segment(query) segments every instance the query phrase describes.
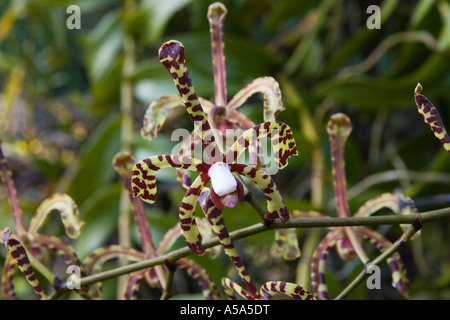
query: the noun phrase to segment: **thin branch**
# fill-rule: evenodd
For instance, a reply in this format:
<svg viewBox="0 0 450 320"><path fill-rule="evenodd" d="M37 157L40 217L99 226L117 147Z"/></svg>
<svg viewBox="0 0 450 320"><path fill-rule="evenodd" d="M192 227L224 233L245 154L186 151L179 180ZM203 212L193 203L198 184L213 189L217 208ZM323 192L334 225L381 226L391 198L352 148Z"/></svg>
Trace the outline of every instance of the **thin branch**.
<svg viewBox="0 0 450 320"><path fill-rule="evenodd" d="M166 263L167 269L168 271L166 281L161 299L162 300L167 300L171 297L173 296L173 285L174 277L176 269L176 264L168 263Z"/></svg>

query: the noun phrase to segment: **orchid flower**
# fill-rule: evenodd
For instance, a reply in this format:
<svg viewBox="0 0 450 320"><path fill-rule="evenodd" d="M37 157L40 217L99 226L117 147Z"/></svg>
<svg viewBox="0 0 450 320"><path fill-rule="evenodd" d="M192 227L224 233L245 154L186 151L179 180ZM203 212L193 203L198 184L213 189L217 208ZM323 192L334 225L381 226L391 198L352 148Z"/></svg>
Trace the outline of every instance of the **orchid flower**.
<svg viewBox="0 0 450 320"><path fill-rule="evenodd" d="M252 128L256 125L251 120L242 113L236 110L244 104L254 94L261 93L264 98L264 122L271 121L275 121L276 115L285 108L284 107L278 82L272 77L261 77L252 81L242 89L228 102L227 91L224 45L224 22L227 12L227 8L221 3L217 2L210 5L208 10L207 17L210 25L211 45L215 91L215 99L214 103L207 100L201 97L199 99L204 110L208 115L208 119L211 127L225 133L225 129L230 129L236 126L244 130ZM141 130L141 134L144 138L152 140L154 139L164 123L169 113L175 108L180 107L184 108L184 104L179 100L179 95L171 95L169 96L164 96L151 103L146 112L144 119L144 125ZM221 143L216 135L217 143Z"/></svg>
<svg viewBox="0 0 450 320"><path fill-rule="evenodd" d="M222 3L216 2L209 6L207 16L210 28L212 64L213 68L215 92L214 103L202 97L197 97L204 111L216 144L220 152L225 152L231 145L227 145L228 140L227 132L233 132L233 130L249 130L255 127L254 122L238 110L252 96L256 94L262 94L264 101L264 109L263 116L264 122L274 122L278 113L284 109L279 83L272 77L261 77L254 80L249 83L228 101L227 96L227 89L225 59L224 24L227 12L226 8ZM184 102L180 100L179 94L161 97L150 104L145 113L141 135L145 139L154 140L170 113L176 108L185 108ZM277 229L274 234L278 252L283 253L286 259L294 259L300 255L300 251L294 230L284 229ZM183 142L179 155L194 156L194 152L202 143L202 137L198 136L198 131L194 130L189 138ZM188 170L179 166L176 170L178 184L186 191L190 188L192 181ZM262 161L257 152L260 147L257 142L249 145L249 163L253 165L260 165ZM228 202L227 206L236 203L236 197L226 197L222 200ZM216 168L220 169L218 165L212 170L221 173ZM232 178L230 183L234 183Z"/></svg>
<svg viewBox="0 0 450 320"><path fill-rule="evenodd" d="M444 125L439 113L437 109L425 96L421 94L423 88L419 82L416 87L414 92L415 102L417 106L419 113L423 116L425 123L428 123L436 138L438 138L441 143L446 151L450 152L450 137L447 132Z"/></svg>
<svg viewBox="0 0 450 320"><path fill-rule="evenodd" d="M291 130L285 123L269 121L247 130L222 154L219 149L206 115L194 88L186 66L184 46L178 41L168 41L159 49L159 59L171 75L196 131L205 150L207 157L206 161L196 159L186 155L157 155L141 160L133 167L132 178L132 186L134 195L149 203L154 203L156 199L156 172L162 168L169 167L180 168L200 173L188 188L180 206L179 219L183 236L189 248L196 254L203 254L202 238L198 229L194 215L197 202L203 190L209 195L207 207L214 211L214 220L212 226L226 252L238 270L240 275L252 293L257 293L230 239L221 215L222 210L226 207L232 207L244 199L244 189L239 176L244 176L257 185L266 195L267 205L266 219L271 220L278 218L285 222L289 219L289 214L275 183L263 168L235 162L248 146L265 137L270 138L272 142L275 162L278 168L282 168L286 166L290 157L297 154L297 150ZM211 181L211 189L206 189L206 184Z"/></svg>
<svg viewBox="0 0 450 320"><path fill-rule="evenodd" d="M348 226L346 227L333 227L319 244L312 256L311 268L312 288L315 295L320 299L328 299L327 287L325 279L325 271L326 259L332 247L335 247L340 259L351 260L358 257L365 266L370 261L362 246L362 239L370 242L381 252L385 250L391 245L390 241L378 233L369 228L361 226ZM341 112L331 116L327 125L327 130L331 144L332 172L337 211L338 217L350 217L350 212L347 197L344 152L346 142L352 130L351 120ZM418 212L411 198L397 192L392 193L386 193L371 199L364 203L353 216L369 216L384 208L389 209L396 214L414 214L418 216ZM393 285L402 297L408 298L409 292L409 282L404 265L397 251L386 261L391 271ZM291 216L297 218L315 218L326 217L321 213L307 210L301 211L295 210L291 212ZM401 225L403 230L408 226Z"/></svg>
<svg viewBox="0 0 450 320"><path fill-rule="evenodd" d="M17 264L39 298L43 299L47 297L34 273L33 267L38 269L55 289L61 281L39 261L45 249L52 251L62 258L67 267L74 265L81 267L81 263L71 245L54 236L39 233L39 229L44 225L49 214L55 210L59 212L67 237L74 239L78 237L83 223L77 206L71 197L65 194L56 194L47 199L38 207L27 229L18 199L17 193L7 161L0 147L0 175L5 186L12 210L17 234L12 233L9 228L4 229L2 240L9 252L4 263L1 288L3 297L7 299L16 299L13 281ZM86 290L78 290L83 297L87 297ZM85 274L81 268L81 275Z"/></svg>
<svg viewBox="0 0 450 320"><path fill-rule="evenodd" d="M139 198L133 197L131 187L131 169L135 161L129 153L119 153L114 157L113 166L121 178L122 182L128 193L131 204L132 210L141 240L142 249L138 250L118 245L110 245L99 248L86 257L83 263L85 269L88 274L100 272L104 263L111 259L124 258L131 262L135 262L164 255L181 235L180 227L178 224L168 230L156 247L147 221L143 203ZM191 259L187 258L181 258L176 261L175 266L160 265L150 268L137 271L129 275L126 284L124 291L124 298L129 300L137 298L140 283L143 278L151 288L162 289L164 293L169 292L172 288L166 288L166 284L169 268L174 267L180 268L197 281L202 290L204 297L209 300L219 298L219 291L209 275L203 267ZM214 237L212 230L207 222L201 221L199 224L200 230L205 237ZM101 290L100 285L96 285L95 289L101 294ZM214 250L209 253L214 256Z"/></svg>
<svg viewBox="0 0 450 320"><path fill-rule="evenodd" d="M275 297L279 299L310 300L316 300L316 298L309 292L299 285L292 283L281 281L268 281L261 286L259 292L258 300L268 300ZM222 284L225 290L227 297L232 300L237 300L235 293L237 293L246 300L254 300L256 296L250 295L247 291L237 284L231 280L227 278L222 278Z"/></svg>

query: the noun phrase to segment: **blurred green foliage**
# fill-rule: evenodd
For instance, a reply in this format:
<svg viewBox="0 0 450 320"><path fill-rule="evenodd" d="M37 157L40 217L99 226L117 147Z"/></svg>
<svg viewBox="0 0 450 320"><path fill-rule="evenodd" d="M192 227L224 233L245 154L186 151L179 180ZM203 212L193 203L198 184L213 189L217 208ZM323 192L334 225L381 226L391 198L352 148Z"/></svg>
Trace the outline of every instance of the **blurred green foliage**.
<svg viewBox="0 0 450 320"><path fill-rule="evenodd" d="M318 146L325 152L325 201L321 210L334 217L333 194L325 123L332 112L346 112L355 126L346 152L348 187L352 193L350 207L355 208L374 195L400 188L416 200L420 211L446 207L450 201L450 159L417 113L413 98L414 86L421 81L426 96L438 107L444 120L450 118L450 2L442 0L399 1L395 0L371 1L347 0L298 1L290 0L223 0L228 12L225 27L225 47L229 96L256 77L270 75L280 81L286 108L277 119L289 124L295 133L300 155L274 177L290 210L310 208L311 151L313 146L300 117L307 110L319 138ZM134 134L132 145L136 159L155 154L169 153L178 141L170 141L171 130L180 127L191 128L187 115L170 119L154 142L143 141L139 134L145 109L151 101L163 95L177 92L171 79L157 59L157 50L163 42L174 38L185 45L189 70L198 94L209 99L214 95L209 29L205 14L211 1L201 0L98 0L8 0L0 2L0 111L1 139L13 172L22 206L27 219L43 199L55 192L66 192L78 203L85 225L74 247L81 258L103 245L117 242L117 222L121 186L111 164L112 158L121 148L120 86L124 80L132 81ZM411 298L450 299L450 249L445 244L449 238L449 221L426 224L421 237L401 250L412 283ZM297 281L308 288L295 275L298 261L285 262L273 252L273 234L263 234L238 242L250 271L262 281L271 280ZM182 197L172 173L161 172L158 203L146 207L150 225L156 238L176 222L177 207ZM331 298L338 293L360 269L359 263L342 264L332 253L327 273ZM225 210L225 218L230 231L259 221L248 204L240 204L234 209ZM390 274L384 269L385 279L381 292L360 288L350 296L355 299L375 298L398 299L395 290L390 287ZM204 257L195 257L211 274L216 281L234 271L222 267L229 262L222 256L215 260ZM68 5L78 5L81 10L81 30L69 30L66 25ZM196 297L199 290L189 279L179 275L176 287L181 297ZM381 29L368 29L366 8L373 3L381 7ZM130 74L123 72L125 39L133 40L135 64ZM12 219L5 193L0 191L0 227L12 226ZM262 121L262 101L257 96L242 110L256 122ZM379 231L393 240L401 234L398 227L382 227ZM373 183L369 178L384 172L392 172ZM301 244L311 231L298 230ZM296 95L284 93L287 87L293 88ZM134 245L139 245L137 234L133 231ZM153 293L143 290L143 297L151 297ZM52 233L63 233L56 226Z"/></svg>

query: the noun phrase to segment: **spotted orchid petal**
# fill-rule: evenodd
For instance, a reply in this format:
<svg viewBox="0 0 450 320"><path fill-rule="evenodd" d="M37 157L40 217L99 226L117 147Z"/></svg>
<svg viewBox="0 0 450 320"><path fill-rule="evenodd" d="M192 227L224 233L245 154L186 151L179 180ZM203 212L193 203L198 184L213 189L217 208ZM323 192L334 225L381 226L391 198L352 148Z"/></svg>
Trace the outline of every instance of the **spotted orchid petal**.
<svg viewBox="0 0 450 320"><path fill-rule="evenodd" d="M68 244L56 237L43 234L28 234L26 240L29 244L29 248L30 252L28 256L30 260L31 258L36 259L33 255L45 248L50 250L56 253L68 267L74 265L78 266L81 270L80 276L85 276L86 274L83 269L82 265L73 248ZM14 290L14 285L12 282L14 274L14 269L15 265L14 260L7 260L5 263L5 267L2 281L4 285L2 289L6 296L13 299L15 297ZM52 286L58 286L60 280L51 273L44 275ZM82 296L87 299L92 299L91 295L88 293L87 288L82 288L76 291Z"/></svg>
<svg viewBox="0 0 450 320"><path fill-rule="evenodd" d="M296 284L282 281L269 281L263 284L260 289L258 295L251 295L244 289L239 285L227 278L222 278L222 284L225 293L230 300L237 300L236 293L246 300L268 300L274 298L280 298L285 297L290 298L296 300L316 300L316 298L309 292L302 287Z"/></svg>
<svg viewBox="0 0 450 320"><path fill-rule="evenodd" d="M194 261L190 259L185 258L181 258L176 261L176 266L183 270L196 281L201 289L204 296L206 300L214 300L220 298L220 294L216 285L212 280L210 276L203 267ZM133 300L137 299L138 294L141 280L149 275L149 269L144 269L135 272L131 274L127 280L124 292L124 298L127 300ZM151 282L153 287L154 281Z"/></svg>
<svg viewBox="0 0 450 320"><path fill-rule="evenodd" d="M202 141L200 137L194 130L189 137L184 141L179 152L179 156L187 156L195 159L196 152L197 153L199 149L201 153ZM182 188L186 191L190 186L192 182L191 176L189 171L185 169L181 168L177 168L176 173L177 181Z"/></svg>
<svg viewBox="0 0 450 320"><path fill-rule="evenodd" d="M256 294L256 289L251 279L249 274L246 269L230 237L227 229L225 223L222 213L214 204L209 195L209 190L204 190L201 194L199 199L200 205L206 216L214 232L217 236L226 253L236 268L240 277L245 284L247 288L251 294Z"/></svg>
<svg viewBox="0 0 450 320"><path fill-rule="evenodd" d="M102 247L95 250L90 254L83 260L83 268L88 275L100 272L106 262L112 259L124 258L131 262L135 262L143 260L146 256L141 252L130 248L117 245L110 245ZM101 299L102 296L101 291L101 285L98 283L91 287L89 294L97 299Z"/></svg>
<svg viewBox="0 0 450 320"><path fill-rule="evenodd" d="M205 218L200 217L196 219L198 227L203 239L205 240L214 238L216 235L208 220ZM214 259L215 258L219 255L221 251L221 247L219 246L215 246L213 247L206 250L206 251L210 258ZM205 197L209 197L209 188L204 188L202 192L199 197L198 203L201 204L202 202L202 194L206 192L208 193Z"/></svg>
<svg viewBox="0 0 450 320"><path fill-rule="evenodd" d="M336 228L327 234L324 238L319 244L313 254L311 262L311 279L312 291L319 299L328 300L328 289L325 280L325 274L326 258L327 258L331 248L335 246L339 238L342 237L342 231L340 228Z"/></svg>
<svg viewBox="0 0 450 320"><path fill-rule="evenodd" d="M16 268L16 264L14 258L9 254L5 258L3 269L1 283L2 298L6 300L16 300L17 298L16 293L15 295L14 279Z"/></svg>
<svg viewBox="0 0 450 320"><path fill-rule="evenodd" d="M184 105L180 99L179 95L174 94L172 95L164 96L159 98L151 103L146 110L144 115L143 126L140 131L141 135L144 139L150 140L154 140L161 128L164 124L169 114L173 113L178 108L184 108Z"/></svg>
<svg viewBox="0 0 450 320"><path fill-rule="evenodd" d="M138 196L143 200L149 203L154 203L156 199L156 177L155 175L158 170L168 167L188 169L189 170L206 173L210 166L201 161L190 157L175 155L157 155L142 160L135 164L132 170L132 187L135 197Z"/></svg>
<svg viewBox="0 0 450 320"><path fill-rule="evenodd" d="M297 231L294 227L289 229L284 228L275 230L275 240L276 250L278 254L283 254L284 259L289 260L293 260L301 256L301 251L298 244Z"/></svg>
<svg viewBox="0 0 450 320"><path fill-rule="evenodd" d="M285 260L292 260L300 257L301 253L299 246L297 235L297 228L283 228L275 230L275 239L276 249L278 253L283 254ZM323 214L315 211L309 210L294 210L290 212L290 218L312 218L314 219L327 217Z"/></svg>
<svg viewBox="0 0 450 320"><path fill-rule="evenodd" d="M179 211L179 219L183 237L187 245L195 254L200 255L204 254L205 250L202 245L202 237L200 232L196 224L195 215L195 210L198 199L201 193L209 179L208 174L202 173L196 178L190 187L187 191L181 203Z"/></svg>
<svg viewBox="0 0 450 320"><path fill-rule="evenodd" d="M77 238L80 234L80 230L84 223L81 218L78 207L73 199L69 195L63 194L55 194L45 200L44 200L38 208L30 223L28 230L30 234L34 234L38 232L39 228L43 226L49 214L54 210L58 211L60 213L61 219L65 228L67 236L73 239Z"/></svg>
<svg viewBox="0 0 450 320"><path fill-rule="evenodd" d="M213 67L215 90L215 105L225 107L227 103L226 71L225 65L224 42L224 22L227 12L226 7L217 1L209 6L207 16L210 26L211 44L211 48Z"/></svg>
<svg viewBox="0 0 450 320"><path fill-rule="evenodd" d="M0 175L5 183L14 217L17 232L17 236L9 238L10 232L4 233L6 245L11 244L11 248L17 249L20 254L24 254L23 262L31 260L38 270L43 273L49 282L56 287L60 280L49 271L37 259L34 255L43 251L39 250L44 247L56 252L67 264L82 266L72 247L58 238L38 233L38 229L43 226L48 215L54 210L59 211L67 235L73 239L78 237L83 223L77 205L70 196L63 194L56 194L44 201L38 208L31 221L28 230L25 226L16 191L6 160L0 147ZM3 288L10 297L14 296L11 292L14 288L12 282L13 268L9 265L5 267L6 273L2 274L8 284ZM28 281L30 281L30 276L23 267L19 261L18 263L19 267L25 275ZM28 249L32 250L28 255L25 248L19 241L25 241L30 244ZM82 296L87 297L84 289L79 292ZM46 298L39 293L41 298ZM11 242L17 242L12 245Z"/></svg>
<svg viewBox="0 0 450 320"><path fill-rule="evenodd" d="M184 258L180 258L182 259L178 259L176 263L179 268L183 270L195 280L198 284L202 290L203 296L208 300L215 300L220 298L220 294L218 289L216 285L210 276L202 266L196 262L190 259Z"/></svg>
<svg viewBox="0 0 450 320"><path fill-rule="evenodd" d="M33 268L28 257L29 255L27 251L20 241L16 238L11 236L11 230L7 229L3 231L1 237L1 241L5 244L10 256L11 256L21 271L24 275L27 281L32 287L34 291L38 296L42 300L48 299L46 295L36 276Z"/></svg>
<svg viewBox="0 0 450 320"><path fill-rule="evenodd" d="M170 116L180 108L185 108L185 106L181 100L179 94L173 94L171 95L163 96L151 102L147 108L144 115L143 121L143 125L141 128L140 133L143 138L150 141L154 140L169 116ZM206 99L199 97L200 102L206 113L214 107L214 105Z"/></svg>
<svg viewBox="0 0 450 320"><path fill-rule="evenodd" d="M246 130L251 128L255 126L255 124L251 119L241 112L237 110L228 108L226 108L226 113L228 121L238 124L238 125L241 129Z"/></svg>
<svg viewBox="0 0 450 320"><path fill-rule="evenodd" d="M270 121L256 126L245 131L227 151L224 157L224 162L231 163L235 161L249 146L254 144L258 140L267 137L272 140L273 154L277 168L284 168L288 163L290 157L298 154L297 148L295 142L292 132L289 126L281 122ZM257 158L259 159L263 156L258 153Z"/></svg>
<svg viewBox="0 0 450 320"><path fill-rule="evenodd" d="M268 281L261 287L260 292L262 298L268 300L274 297L283 296L289 297L295 300L316 300L316 298L308 291L301 286L296 284L282 281Z"/></svg>
<svg viewBox="0 0 450 320"><path fill-rule="evenodd" d="M419 112L423 117L425 123L428 123L435 136L441 143L446 151L450 152L450 137L447 132L444 125L439 113L437 109L425 96L421 94L423 87L419 82L415 89L414 94L415 102Z"/></svg>
<svg viewBox="0 0 450 320"><path fill-rule="evenodd" d="M229 279L224 277L223 279L222 277L222 285L224 289L224 291L227 297L231 300L237 300L235 293L237 293L243 298L246 300L253 300L256 298L250 294L238 284L233 281Z"/></svg>
<svg viewBox="0 0 450 320"><path fill-rule="evenodd" d="M126 282L124 289L124 299L127 300L136 300L138 295L140 283L141 281L144 277L148 270L144 269L143 270L139 270L135 272L131 273Z"/></svg>
<svg viewBox="0 0 450 320"><path fill-rule="evenodd" d="M133 214L140 237L143 251L147 254L154 254L156 250L154 245L152 236L147 219L143 203L140 199L133 196L132 183L131 184L132 176L132 169L135 162L133 157L128 152L120 152L113 157L113 167L119 175L122 181L124 187L127 192Z"/></svg>
<svg viewBox="0 0 450 320"><path fill-rule="evenodd" d="M248 165L242 164L234 163L230 165L231 171L245 176L251 180L254 183L263 191L266 197L267 203L267 208L266 217L268 220L272 220L276 218L280 218L284 222L289 221L289 213L285 205L281 195L273 180L270 175L269 175L262 170Z"/></svg>
<svg viewBox="0 0 450 320"><path fill-rule="evenodd" d="M44 234L38 234L34 235L29 235L27 239L31 242L30 249L33 248L47 248L50 250L55 252L65 262L66 266L75 265L81 267L81 262L72 246L63 241L57 237Z"/></svg>
<svg viewBox="0 0 450 320"><path fill-rule="evenodd" d="M409 215L413 214L419 217L419 212L415 205L413 200L409 197L399 192L393 193L385 193L368 200L362 205L354 215L356 217L369 216L384 208L390 209L394 214L403 215ZM410 226L405 224L401 224L400 226L404 232ZM413 236L416 238L420 236L421 230L420 230Z"/></svg>
<svg viewBox="0 0 450 320"><path fill-rule="evenodd" d="M101 270L105 262L109 260L114 259L119 257L123 257L132 262L136 262L144 259L145 257L144 253L134 249L118 245L106 245L108 246L101 247L95 250L91 253L83 260L83 264L85 269L88 274L92 274L97 273Z"/></svg>
<svg viewBox="0 0 450 320"><path fill-rule="evenodd" d="M215 299L219 297L219 294L216 286L204 268L192 260L183 258L176 261L177 266L184 270L195 280L196 280L201 288L206 299ZM158 244L157 251L158 254L162 254L167 251L182 234L180 225L176 224L170 229L166 233ZM214 236L214 232L208 222L205 218L196 218L197 225L204 239L212 238ZM216 246L207 250L208 253L211 258L215 258L220 251Z"/></svg>
<svg viewBox="0 0 450 320"><path fill-rule="evenodd" d="M350 211L348 205L346 185L345 163L344 156L344 151L346 142L352 130L351 120L344 114L338 113L331 116L327 125L327 130L329 137L331 149L331 154L332 170L334 189L338 214L339 217L346 217L350 216Z"/></svg>
<svg viewBox="0 0 450 320"><path fill-rule="evenodd" d="M325 218L329 217L320 212L312 210L292 210L290 213L291 217L294 218L316 219L319 218Z"/></svg>
<svg viewBox="0 0 450 320"><path fill-rule="evenodd" d="M187 191L180 206L179 214L181 231L188 247L196 254L204 254L204 249L201 244L202 239L194 215L197 202L202 203L198 196L204 190L206 207L202 207L215 232L219 237L225 250L232 260L251 293L256 295L256 290L250 280L234 248L224 225L221 210L226 206L232 206L239 200L243 200L243 187L236 175L242 174L260 187L265 194L268 202L266 218L271 219L278 217L283 221L288 221L289 214L273 181L266 173L257 169L232 163L237 157L221 166L221 161L215 158L223 150L223 137L210 128L215 122L207 117L205 111L208 111L209 116L215 118L218 108L230 109L230 126L233 121L239 125L253 123L248 119L239 117L236 111L227 107L226 79L223 34L223 26L226 10L223 5L216 3L209 6L208 17L210 25L216 94L215 105L198 97L193 86L186 66L184 46L178 41L168 41L159 49L159 60L170 73L184 105L194 125L195 133L183 146L178 156L157 156L145 159L136 164L133 169L132 184L134 195L152 204L156 199L155 172L161 168L170 166L177 168L177 181ZM274 122L256 127L256 130L273 129L277 132L268 132L264 135L258 131L256 135L259 139L266 136L272 139L277 166L281 168L287 165L290 156L298 153L289 127L281 123ZM262 92L265 99L265 117L272 120L282 108L281 97L278 84L270 77L259 79L247 87L248 90L237 104L242 103L255 93ZM201 142L209 159L206 163L198 160L193 160L193 151ZM250 153L259 155L258 141L250 146L246 145L244 139L241 146L237 146L235 151L239 154L249 147ZM200 173L193 182L186 170L196 171ZM211 190L206 188L206 184L211 179Z"/></svg>
<svg viewBox="0 0 450 320"><path fill-rule="evenodd" d="M50 235L42 234L29 234L27 238L30 243L30 250L34 250L39 249L46 248L50 250L60 257L67 267L74 266L78 266L80 269L80 276L83 277L87 275L81 262L72 246L58 238ZM88 299L94 299L99 298L95 290L89 287L83 287L80 289L75 289L83 298ZM54 277L46 279L57 288L58 283L54 283L60 280L53 276Z"/></svg>
<svg viewBox="0 0 450 320"><path fill-rule="evenodd" d="M227 101L226 72L225 64L224 43L224 22L227 11L223 4L217 2L210 5L208 11L208 18L210 26L211 42L211 49L213 64L215 91L215 107L226 108L225 113L228 121L234 121L238 123L241 128L245 130L254 126L253 122L243 114L234 110L241 106L253 95L257 93L262 93L264 100L264 121L275 121L276 115L284 109L279 86L276 80L271 77L263 77L255 79L238 92L228 104ZM211 126L215 127L215 117L208 113Z"/></svg>
<svg viewBox="0 0 450 320"><path fill-rule="evenodd" d="M345 164L345 155L344 157L345 146L352 130L352 125L350 120L344 113L336 113L331 116L326 127L329 136L331 151L331 158L333 182L337 212L339 217L350 217L350 212L348 202L346 181ZM337 241L337 251L342 259L351 260L358 256L364 264L367 258L361 246L361 240L355 236L351 228L344 228L346 236Z"/></svg>
<svg viewBox="0 0 450 320"><path fill-rule="evenodd" d="M282 100L281 91L278 82L272 77L266 76L255 79L248 84L242 89L232 98L228 104L227 108L235 109L243 105L249 98L255 94L260 93L263 95L264 101L264 121L275 121L277 114L285 108Z"/></svg>
<svg viewBox="0 0 450 320"><path fill-rule="evenodd" d="M202 139L203 144L205 148L212 143L215 146L214 136L207 120L206 114L193 87L191 79L186 66L184 46L180 42L172 40L162 45L159 51L159 60L169 72L180 95L182 101L186 108L195 129ZM213 153L210 154L214 157Z"/></svg>

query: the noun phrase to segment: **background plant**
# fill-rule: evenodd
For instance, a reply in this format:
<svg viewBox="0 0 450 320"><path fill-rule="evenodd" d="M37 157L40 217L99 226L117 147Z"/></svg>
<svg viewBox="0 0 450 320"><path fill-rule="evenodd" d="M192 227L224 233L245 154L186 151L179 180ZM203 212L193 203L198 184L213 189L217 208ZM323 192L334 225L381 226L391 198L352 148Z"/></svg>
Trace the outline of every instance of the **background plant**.
<svg viewBox="0 0 450 320"><path fill-rule="evenodd" d="M349 205L353 213L370 197L400 188L413 199L420 212L447 207L449 162L448 155L425 126L414 105L414 89L418 81L426 88L427 97L439 107L443 120L448 119L448 47L449 9L447 1L381 1L381 29L367 30L365 9L372 3L361 1L223 1L229 11L225 28L228 92L232 95L252 79L261 76L273 76L280 84L286 109L276 119L288 123L293 130L300 152L275 178L289 209L312 209L335 216L329 149L325 127L329 114L336 111L345 112L352 120L355 134L348 141L346 153ZM175 38L183 42L189 55L190 72L200 96L213 98L214 90L206 13L209 1L151 1L65 1L7 1L0 4L1 15L0 26L1 119L3 147L13 173L25 219L28 223L42 200L55 193L68 193L78 205L85 224L79 237L73 244L78 255L83 258L100 246L118 242L119 202L122 186L111 164L114 155L121 150L132 149L137 160L152 154L169 153L174 143L170 141L170 132L161 131L157 140L150 143L138 137L143 115L148 104L163 94L175 93L172 81L157 60L157 50L164 41ZM448 236L448 219L437 223L430 223L423 229L421 238L403 247L401 253L410 277L412 298L448 298L449 268L449 249L441 245ZM326 229L297 229L303 255L299 259L288 262L272 253L273 233L263 233L240 240L251 274L260 274L263 279L282 279L308 286L309 258ZM177 221L176 208L183 196L175 182L175 173L167 170L159 178L160 201L147 216L156 241ZM352 262L343 269L332 252L327 275L330 297L336 296L360 270ZM245 214L252 210L250 204L242 203L228 213L227 222L230 231L259 222L259 215ZM386 269L381 291L367 291L362 284L348 297L355 298L398 298L395 290L390 288L390 276ZM228 271L220 267L227 258L222 256L215 260L193 256L218 282ZM78 4L82 11L82 30L65 29L66 7L72 4ZM194 295L200 290L188 277L177 273L176 292ZM262 122L259 99L255 98L241 110L256 123ZM7 200L3 192L0 214L1 228L15 225ZM24 279L17 276L17 297L34 297ZM182 114L167 120L171 127L190 127L189 118ZM114 298L117 285L114 279L103 282L105 298ZM393 240L400 236L400 229L380 226L376 230ZM60 224L50 222L46 227L49 232L62 237L64 231ZM130 246L139 247L139 238L135 230L129 234ZM159 297L159 293L141 288L143 297ZM129 221L131 231L136 229L130 215L122 214L122 221ZM123 130L125 118L134 127ZM185 244L181 241L174 245L180 248Z"/></svg>

